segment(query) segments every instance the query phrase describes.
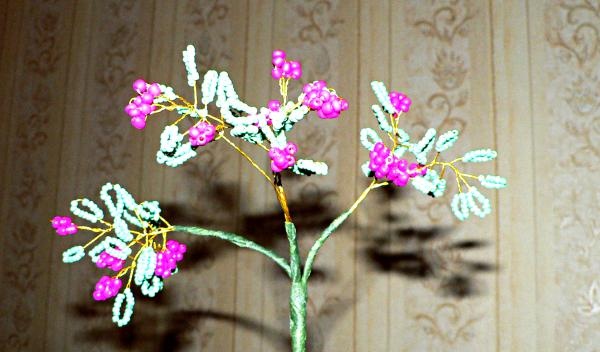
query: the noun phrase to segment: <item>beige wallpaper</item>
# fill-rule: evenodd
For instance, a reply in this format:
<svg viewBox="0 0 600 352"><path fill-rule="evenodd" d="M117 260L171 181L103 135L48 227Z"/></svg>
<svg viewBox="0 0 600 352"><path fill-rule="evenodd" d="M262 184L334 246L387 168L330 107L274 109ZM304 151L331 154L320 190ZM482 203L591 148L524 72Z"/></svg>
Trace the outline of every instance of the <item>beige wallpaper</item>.
<svg viewBox="0 0 600 352"><path fill-rule="evenodd" d="M284 254L286 245L273 193L248 164L221 145L211 146L186 166L170 170L153 161L164 122L159 118L142 132L132 129L122 108L130 96L130 83L138 76L186 89L180 51L189 43L196 45L200 69L227 69L242 97L257 106L277 97L277 86L269 76L271 51L280 47L304 63L304 81L324 78L350 102L350 110L337 121L309 119L293 135L305 153L330 164L329 177L285 178L304 251L330 219L351 203L367 184L358 167L368 156L358 145L358 130L375 124L369 110L375 100L368 82L379 79L413 98L413 107L403 126L416 136L429 127L463 130L457 153L487 145L500 153L494 166L476 166L473 171L499 174L509 178L509 188L493 196L493 216L460 224L450 215L448 197L435 201L412 190L381 191L371 197L325 247L311 282L308 314L310 351L600 351L600 190L597 179L600 162L600 2L596 0L409 0L138 1L0 0L0 97L3 110L0 121L0 231L3 241L0 250L0 349L8 351L287 351L287 280L261 256L214 241L176 236L190 245L190 255L156 300L139 299L131 325L119 330L110 322L111 304L93 302L90 292L100 273L92 264L63 265L59 254L78 240L55 237L47 220L56 213L67 213L70 199L94 195L107 180L121 183L141 199L159 199L172 222L208 226L242 233ZM266 165L264 152L256 150L250 153Z"/></svg>

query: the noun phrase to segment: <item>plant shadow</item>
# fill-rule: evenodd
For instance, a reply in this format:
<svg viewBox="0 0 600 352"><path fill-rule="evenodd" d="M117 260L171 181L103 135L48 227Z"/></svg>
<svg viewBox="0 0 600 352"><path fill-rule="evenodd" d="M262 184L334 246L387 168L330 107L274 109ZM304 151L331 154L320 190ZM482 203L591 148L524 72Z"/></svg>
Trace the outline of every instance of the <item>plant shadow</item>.
<svg viewBox="0 0 600 352"><path fill-rule="evenodd" d="M466 259L470 254L490 246L490 241L478 239L452 239L453 228L440 226L421 228L406 225L410 219L406 214L397 214L390 211L383 214L382 226L371 228L363 228L361 232L370 233L363 242L361 250L363 255L369 265L378 271L395 274L414 280L422 280L434 284L436 292L442 295L457 298L463 298L480 295L485 292L485 284L479 278L481 274L498 271L497 265L486 261ZM404 190L392 189L385 187L381 197L388 199L402 197Z"/></svg>

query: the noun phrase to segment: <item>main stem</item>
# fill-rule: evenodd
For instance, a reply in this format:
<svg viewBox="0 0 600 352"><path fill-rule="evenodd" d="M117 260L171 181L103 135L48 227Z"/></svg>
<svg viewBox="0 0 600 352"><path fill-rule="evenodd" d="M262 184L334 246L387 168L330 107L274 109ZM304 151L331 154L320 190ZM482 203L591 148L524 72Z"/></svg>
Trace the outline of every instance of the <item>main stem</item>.
<svg viewBox="0 0 600 352"><path fill-rule="evenodd" d="M302 279L301 260L299 252L295 226L290 222L286 222L285 227L290 246L290 271L291 275L290 306L290 331L292 348L292 352L304 352L307 337L306 310L308 293L307 288Z"/></svg>

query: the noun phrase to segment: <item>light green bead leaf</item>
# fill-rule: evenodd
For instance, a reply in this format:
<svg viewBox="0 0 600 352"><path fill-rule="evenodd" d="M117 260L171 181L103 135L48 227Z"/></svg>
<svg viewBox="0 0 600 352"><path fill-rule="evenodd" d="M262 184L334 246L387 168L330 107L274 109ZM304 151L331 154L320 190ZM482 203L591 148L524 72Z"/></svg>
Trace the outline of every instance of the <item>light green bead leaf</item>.
<svg viewBox="0 0 600 352"><path fill-rule="evenodd" d="M507 187L507 180L504 178L499 176L491 175L480 175L479 174L478 179L483 187L491 189L499 189Z"/></svg>
<svg viewBox="0 0 600 352"><path fill-rule="evenodd" d="M380 137L378 135L373 129L369 128L362 128L360 134L360 140L363 147L370 151L373 149L375 144L382 141Z"/></svg>
<svg viewBox="0 0 600 352"><path fill-rule="evenodd" d="M386 116L383 111L379 105L372 105L371 109L377 121L379 126L384 132L391 133L393 132L392 126L389 123Z"/></svg>
<svg viewBox="0 0 600 352"><path fill-rule="evenodd" d="M489 149L478 149L476 150L470 151L465 154L462 158L463 163L464 162L484 162L494 160L497 156L497 155L496 151Z"/></svg>
<svg viewBox="0 0 600 352"><path fill-rule="evenodd" d="M293 172L300 175L308 176L316 174L317 175L327 175L328 171L328 167L326 163L311 160L303 159L298 159L292 168Z"/></svg>
<svg viewBox="0 0 600 352"><path fill-rule="evenodd" d="M75 246L70 248L63 252L62 258L64 263L73 263L78 261L82 259L85 255L85 249L81 246Z"/></svg>
<svg viewBox="0 0 600 352"><path fill-rule="evenodd" d="M452 147L458 139L459 135L459 131L457 130L451 130L441 135L438 140L435 148L437 152L442 152Z"/></svg>

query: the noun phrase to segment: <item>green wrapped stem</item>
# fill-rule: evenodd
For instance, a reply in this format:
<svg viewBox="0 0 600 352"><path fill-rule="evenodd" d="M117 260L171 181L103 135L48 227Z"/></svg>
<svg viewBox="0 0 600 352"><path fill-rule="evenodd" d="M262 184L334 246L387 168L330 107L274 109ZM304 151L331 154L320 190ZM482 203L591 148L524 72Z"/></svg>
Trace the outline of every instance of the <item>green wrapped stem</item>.
<svg viewBox="0 0 600 352"><path fill-rule="evenodd" d="M174 226L174 230L177 231L186 232L194 235L219 238L229 242L240 247L254 250L266 256L271 259L276 263L291 277L290 267L284 258L283 258L274 252L263 247L258 244L239 235L223 231L211 230L198 227L184 226Z"/></svg>
<svg viewBox="0 0 600 352"><path fill-rule="evenodd" d="M305 352L305 348L307 336L307 332L306 311L308 295L307 288L301 281L296 282L292 282L290 296L290 330L292 345L292 352Z"/></svg>
<svg viewBox="0 0 600 352"><path fill-rule="evenodd" d="M290 222L286 222L285 227L290 249L290 276L292 280L290 294L290 332L293 352L304 352L305 348L307 331L306 321L307 287L302 281L301 261L296 234L296 230L294 224Z"/></svg>
<svg viewBox="0 0 600 352"><path fill-rule="evenodd" d="M378 183L374 180L362 193L352 206L345 212L332 221L332 223L322 232L320 236L311 248L307 257L302 280L303 284L306 286L311 273L314 261L320 249L335 230L355 211L358 206L366 197L371 190L389 184L386 182Z"/></svg>

